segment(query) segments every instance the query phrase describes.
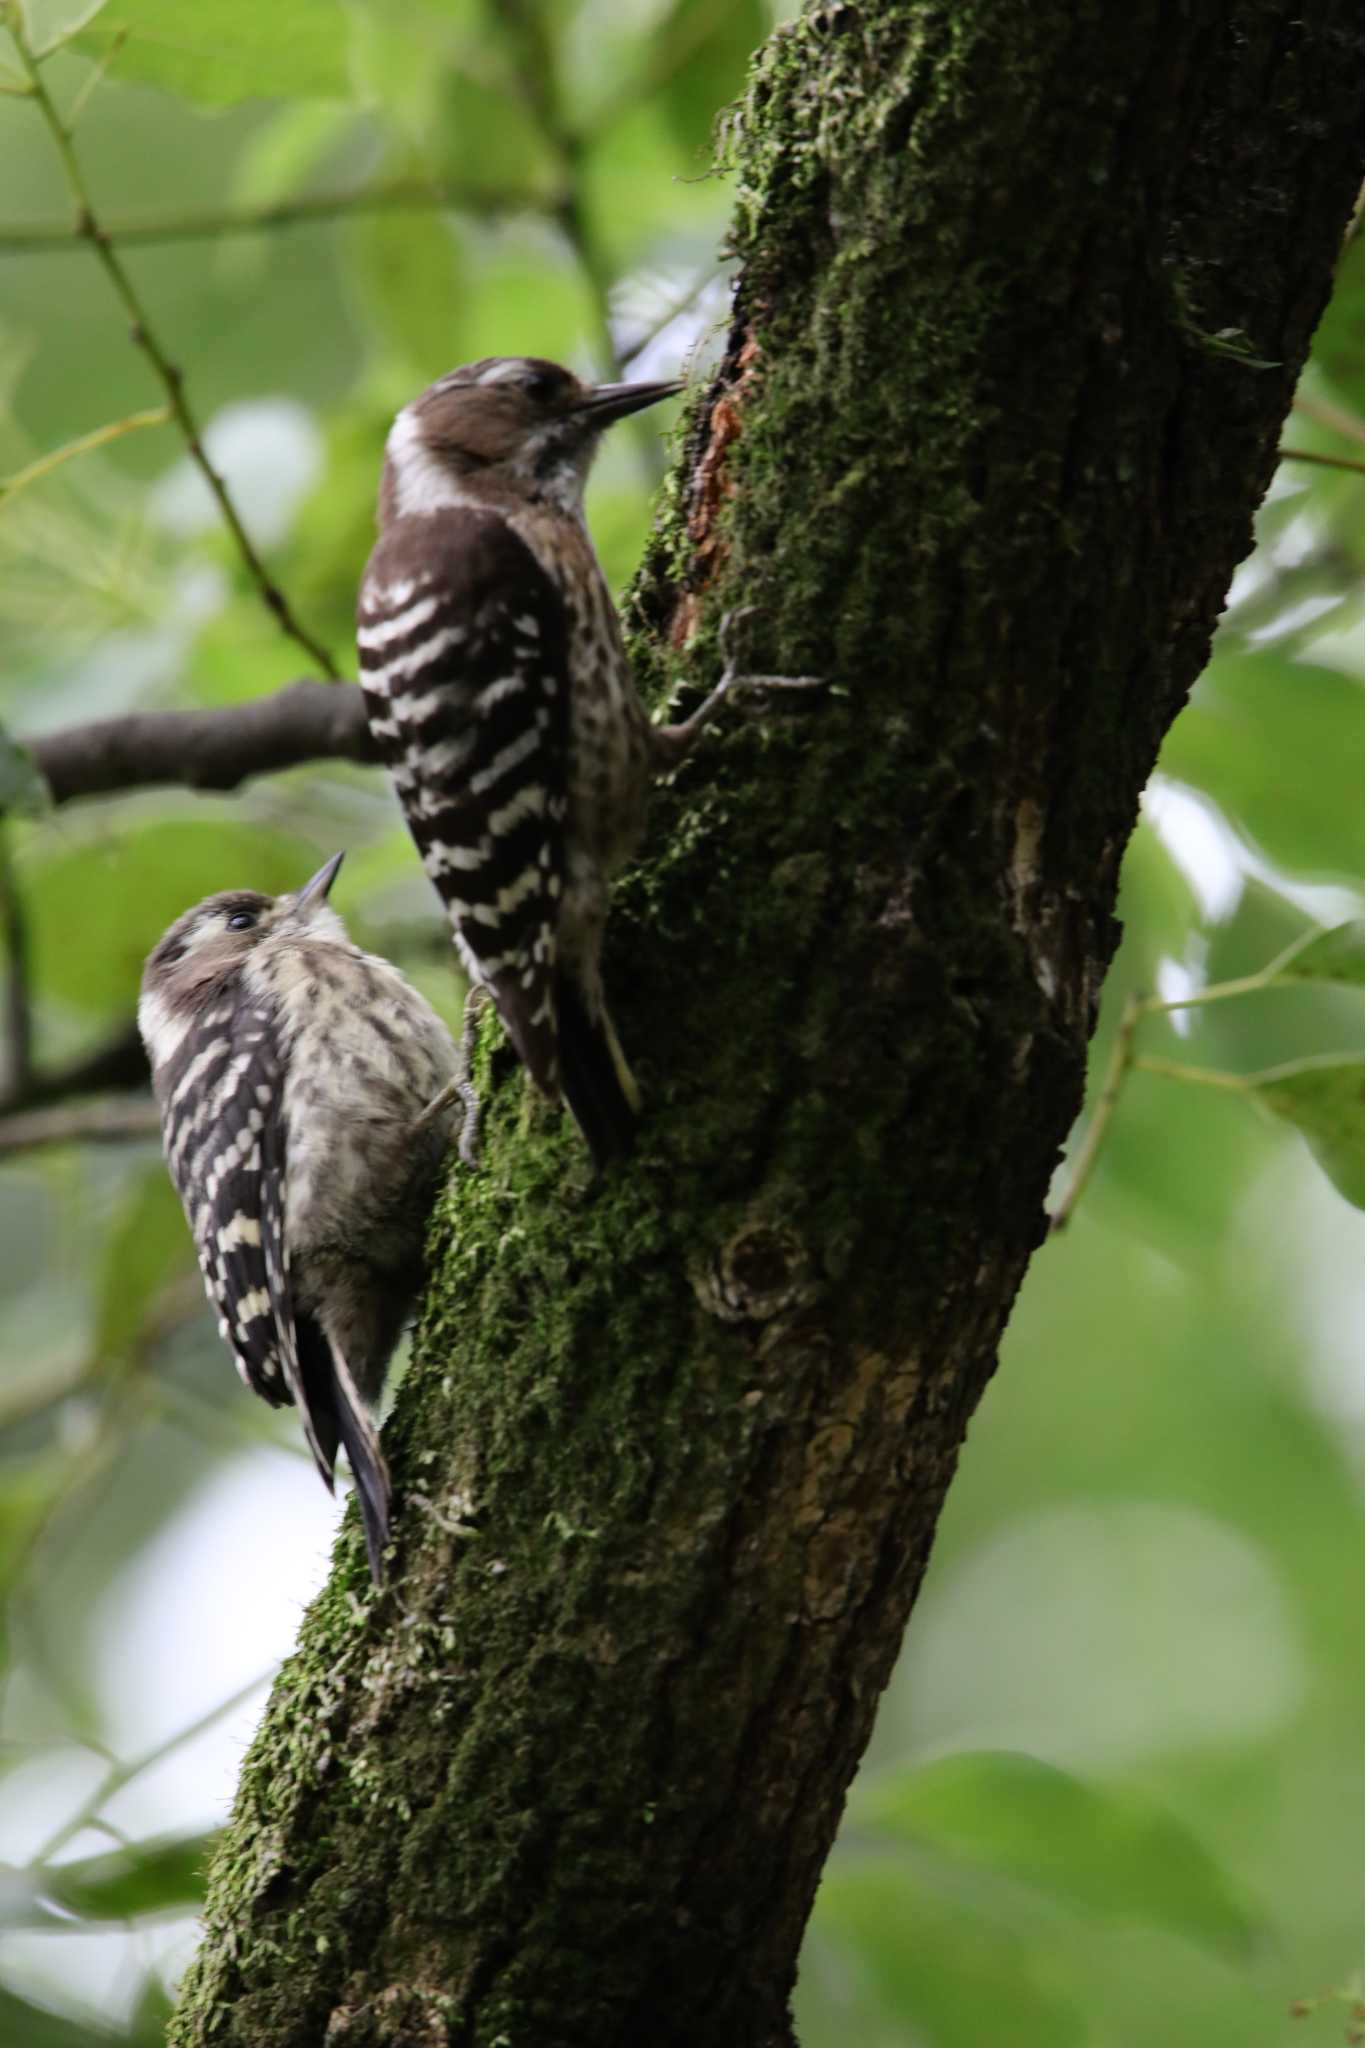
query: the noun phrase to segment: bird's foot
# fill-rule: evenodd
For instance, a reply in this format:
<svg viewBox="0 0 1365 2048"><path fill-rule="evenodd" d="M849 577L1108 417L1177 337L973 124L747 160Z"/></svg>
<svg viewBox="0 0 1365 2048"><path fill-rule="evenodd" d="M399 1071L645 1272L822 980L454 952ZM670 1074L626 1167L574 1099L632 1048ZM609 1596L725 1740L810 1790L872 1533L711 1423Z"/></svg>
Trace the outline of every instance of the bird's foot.
<svg viewBox="0 0 1365 2048"><path fill-rule="evenodd" d="M727 612L721 620L718 637L720 650L725 664L720 681L694 713L681 723L653 727L653 740L658 768L665 770L678 766L684 761L727 698L749 692L759 696L778 691L806 691L827 688L827 678L812 676L794 676L740 672L731 644L732 629L759 609L747 604Z"/></svg>
<svg viewBox="0 0 1365 2048"><path fill-rule="evenodd" d="M413 1130L422 1128L441 1114L458 1098L463 1107L458 1146L460 1159L468 1167L476 1167L480 1161L479 1136L482 1104L471 1078L474 1048L480 1015L488 1000L486 990L472 986L466 997L462 1030L457 1052L457 1068L450 1081L414 1120Z"/></svg>

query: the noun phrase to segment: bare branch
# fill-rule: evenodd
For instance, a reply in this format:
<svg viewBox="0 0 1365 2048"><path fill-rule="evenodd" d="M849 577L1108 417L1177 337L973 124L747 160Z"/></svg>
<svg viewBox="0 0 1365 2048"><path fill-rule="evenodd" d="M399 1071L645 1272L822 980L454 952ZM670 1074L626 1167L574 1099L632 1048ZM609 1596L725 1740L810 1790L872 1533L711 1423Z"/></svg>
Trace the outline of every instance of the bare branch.
<svg viewBox="0 0 1365 2048"><path fill-rule="evenodd" d="M158 1135L160 1125L155 1103L147 1096L97 1098L87 1102L26 1112L0 1120L0 1154L76 1142L119 1142Z"/></svg>
<svg viewBox="0 0 1365 2048"><path fill-rule="evenodd" d="M128 272L96 218L86 181L73 145L70 127L61 117L43 79L40 64L25 36L21 15L11 14L7 22L35 102L47 125L64 168L77 210L74 234L90 244L130 318L132 340L143 351L165 391L171 415L181 431L191 458L208 484L250 576L283 632L300 645L328 677L339 673L327 650L297 622L281 590L274 584L247 533L222 477L207 458L197 421L186 396L183 372L171 361L150 326L147 312Z"/></svg>
<svg viewBox="0 0 1365 2048"><path fill-rule="evenodd" d="M343 759L365 763L376 760L359 689L349 683L339 687L301 678L271 695L240 704L209 709L134 714L67 728L26 742L58 804L75 798L159 785L175 785L208 790L231 790L253 775L276 772L315 759Z"/></svg>
<svg viewBox="0 0 1365 2048"><path fill-rule="evenodd" d="M1281 461L1296 461L1360 473L1365 473L1365 461L1317 452L1281 447L1279 453Z"/></svg>
<svg viewBox="0 0 1365 2048"><path fill-rule="evenodd" d="M102 230L110 243L123 247L267 232L290 226L311 224L367 212L402 211L460 211L490 218L519 213L555 213L563 194L514 189L475 190L437 181L402 180L347 192L307 195L255 208L156 213L103 223ZM0 253L49 253L70 248L82 231L67 222L0 223Z"/></svg>
<svg viewBox="0 0 1365 2048"><path fill-rule="evenodd" d="M149 1068L135 1020L131 1017L100 1046L63 1067L48 1073L31 1070L22 1088L12 1088L0 1101L0 1117L65 1101L73 1097L145 1087L149 1080Z"/></svg>

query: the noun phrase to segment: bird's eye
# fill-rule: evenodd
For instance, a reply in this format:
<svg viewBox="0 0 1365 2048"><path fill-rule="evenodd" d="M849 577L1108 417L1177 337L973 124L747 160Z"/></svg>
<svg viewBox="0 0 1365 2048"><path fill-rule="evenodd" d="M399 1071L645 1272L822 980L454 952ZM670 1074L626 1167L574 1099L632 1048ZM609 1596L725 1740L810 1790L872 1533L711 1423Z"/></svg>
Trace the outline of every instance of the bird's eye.
<svg viewBox="0 0 1365 2048"><path fill-rule="evenodd" d="M243 910L232 914L226 919L227 929L237 931L253 928L257 923L257 914L251 911Z"/></svg>
<svg viewBox="0 0 1365 2048"><path fill-rule="evenodd" d="M545 401L556 395L560 384L560 379L549 371L533 371L526 374L521 384L526 394L536 401Z"/></svg>

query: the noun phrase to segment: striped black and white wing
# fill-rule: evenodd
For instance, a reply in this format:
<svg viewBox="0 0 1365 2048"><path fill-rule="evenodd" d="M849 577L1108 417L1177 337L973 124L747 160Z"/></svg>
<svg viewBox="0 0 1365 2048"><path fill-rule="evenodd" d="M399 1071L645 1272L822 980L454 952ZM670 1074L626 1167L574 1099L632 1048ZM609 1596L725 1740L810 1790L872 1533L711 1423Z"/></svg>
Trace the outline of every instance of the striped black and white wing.
<svg viewBox="0 0 1365 2048"><path fill-rule="evenodd" d="M424 865L444 904L470 978L488 987L518 1054L542 1089L554 1096L560 1084L556 1032L556 930L563 887L569 704L566 618L561 596L521 539L495 514L460 507L396 520L387 528L371 557L361 589L358 620L360 664L371 730L390 772Z"/></svg>
<svg viewBox="0 0 1365 2048"><path fill-rule="evenodd" d="M186 1210L209 1298L219 1316L219 1327L249 1388L279 1406L298 1397L299 1371L285 1236L281 1062L271 1012L251 1004L236 984L205 1012L156 1078L168 1167Z"/></svg>

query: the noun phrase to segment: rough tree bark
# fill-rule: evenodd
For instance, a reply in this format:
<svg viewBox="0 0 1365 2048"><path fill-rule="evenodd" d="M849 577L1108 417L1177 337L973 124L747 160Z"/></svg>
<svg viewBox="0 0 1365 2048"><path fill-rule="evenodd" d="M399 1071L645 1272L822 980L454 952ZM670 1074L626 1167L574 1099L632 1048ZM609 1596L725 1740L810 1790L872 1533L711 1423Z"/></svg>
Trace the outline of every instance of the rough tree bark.
<svg viewBox="0 0 1365 2048"><path fill-rule="evenodd" d="M791 2041L788 1999L810 1900L926 1560L944 1491L1043 1215L1044 1190L1079 1102L1122 854L1159 741L1205 659L1361 175L1365 24L1352 0L907 1L822 7L774 37L758 61L735 148L737 305L725 362L697 414L634 604L642 669L698 689L717 672L717 621L731 607L752 667L823 674L831 695L728 725L655 803L646 858L621 889L608 975L651 1108L636 1162L594 1189L570 1129L527 1108L485 1031L481 1080L492 1099L483 1169L456 1176L440 1208L417 1362L387 1433L400 1506L391 1590L370 1599L354 1526L266 1713L211 1880L207 1934L170 2037L178 2043L769 2048Z"/></svg>

